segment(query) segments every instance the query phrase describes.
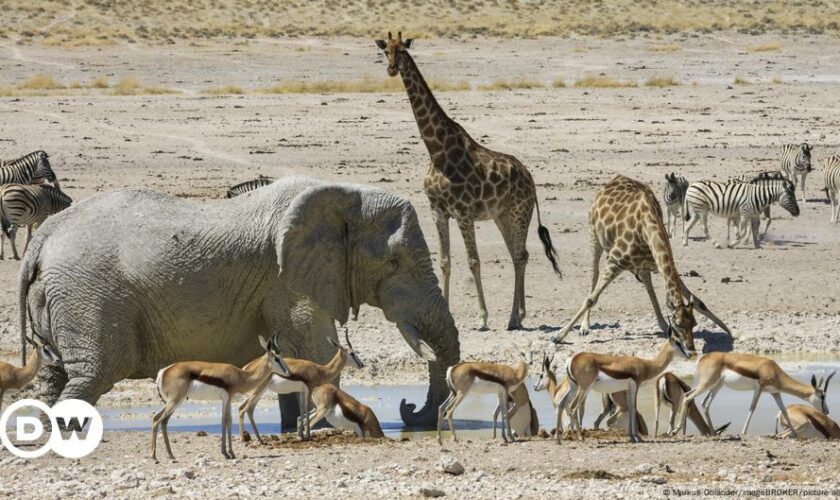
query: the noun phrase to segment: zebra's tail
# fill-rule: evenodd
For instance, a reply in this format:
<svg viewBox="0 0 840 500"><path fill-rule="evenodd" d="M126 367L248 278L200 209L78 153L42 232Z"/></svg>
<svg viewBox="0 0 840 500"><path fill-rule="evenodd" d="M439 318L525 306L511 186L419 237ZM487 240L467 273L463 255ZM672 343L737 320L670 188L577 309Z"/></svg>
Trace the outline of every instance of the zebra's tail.
<svg viewBox="0 0 840 500"><path fill-rule="evenodd" d="M12 235L11 233L12 225L6 214L5 209L3 205L3 200L0 196L0 226L3 232L7 238L11 239Z"/></svg>
<svg viewBox="0 0 840 500"><path fill-rule="evenodd" d="M557 259L558 258L557 253L552 243L548 229L542 225L539 207L538 200L535 201L538 223L538 235L544 247L545 253L555 272L562 278L562 273L558 266Z"/></svg>
<svg viewBox="0 0 840 500"><path fill-rule="evenodd" d="M687 196L685 196L684 195L682 204L683 220L685 221L689 221L690 219L690 215L688 209L688 205Z"/></svg>

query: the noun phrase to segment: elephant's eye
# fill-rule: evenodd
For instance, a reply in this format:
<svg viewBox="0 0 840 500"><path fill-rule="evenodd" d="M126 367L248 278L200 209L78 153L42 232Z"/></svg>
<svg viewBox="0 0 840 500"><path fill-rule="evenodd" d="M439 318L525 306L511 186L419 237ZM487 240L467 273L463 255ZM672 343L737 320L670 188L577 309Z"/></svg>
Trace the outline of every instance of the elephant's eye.
<svg viewBox="0 0 840 500"><path fill-rule="evenodd" d="M392 269L392 271L395 271L399 269L399 265L400 263L399 258L395 256L396 257L392 257L389 261L389 263Z"/></svg>

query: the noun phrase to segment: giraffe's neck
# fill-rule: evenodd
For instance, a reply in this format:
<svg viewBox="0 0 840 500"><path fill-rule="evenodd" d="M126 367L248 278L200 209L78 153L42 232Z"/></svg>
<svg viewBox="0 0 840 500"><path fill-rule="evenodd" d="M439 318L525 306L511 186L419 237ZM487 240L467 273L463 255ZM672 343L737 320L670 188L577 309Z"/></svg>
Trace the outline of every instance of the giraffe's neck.
<svg viewBox="0 0 840 500"><path fill-rule="evenodd" d="M447 115L435 98L432 92L409 53L403 52L404 63L400 71L421 136L428 150L434 165L440 165L445 158L446 148L453 138L458 142L462 141L464 135L460 127L451 119Z"/></svg>
<svg viewBox="0 0 840 500"><path fill-rule="evenodd" d="M660 222L657 224L647 224L647 238L649 247L651 251L659 272L663 277L666 287L666 296L669 302L675 306L685 303L684 298L681 279L678 274L667 234L663 224Z"/></svg>

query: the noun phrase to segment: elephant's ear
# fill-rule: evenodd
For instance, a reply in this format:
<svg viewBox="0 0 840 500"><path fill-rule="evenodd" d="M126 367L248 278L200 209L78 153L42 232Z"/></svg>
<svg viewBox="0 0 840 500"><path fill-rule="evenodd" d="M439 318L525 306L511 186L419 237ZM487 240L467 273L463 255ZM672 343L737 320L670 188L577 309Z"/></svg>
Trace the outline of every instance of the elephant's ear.
<svg viewBox="0 0 840 500"><path fill-rule="evenodd" d="M350 287L352 270L348 265L352 229L361 215L361 194L353 187L330 185L312 187L298 195L290 204L280 223L276 245L280 270L280 281L292 291L310 298L322 309L342 324L347 321L349 308L355 306Z"/></svg>

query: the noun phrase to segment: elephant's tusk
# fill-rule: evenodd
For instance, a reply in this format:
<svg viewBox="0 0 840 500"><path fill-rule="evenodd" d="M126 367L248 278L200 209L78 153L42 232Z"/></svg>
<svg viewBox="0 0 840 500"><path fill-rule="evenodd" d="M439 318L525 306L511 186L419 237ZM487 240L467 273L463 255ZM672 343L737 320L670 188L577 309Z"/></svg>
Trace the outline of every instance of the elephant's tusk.
<svg viewBox="0 0 840 500"><path fill-rule="evenodd" d="M436 361L437 357L433 349L424 341L420 339L420 335L417 329L412 324L402 322L397 324L398 329L408 344L420 358L426 361Z"/></svg>

